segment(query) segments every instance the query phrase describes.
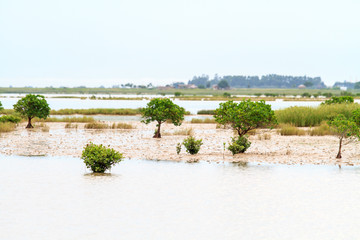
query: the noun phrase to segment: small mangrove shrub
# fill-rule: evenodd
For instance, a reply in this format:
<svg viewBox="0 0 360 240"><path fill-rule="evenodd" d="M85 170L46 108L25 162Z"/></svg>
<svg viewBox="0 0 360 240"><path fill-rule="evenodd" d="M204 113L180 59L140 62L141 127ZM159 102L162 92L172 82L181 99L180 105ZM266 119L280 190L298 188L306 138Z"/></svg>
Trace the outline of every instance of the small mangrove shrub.
<svg viewBox="0 0 360 240"><path fill-rule="evenodd" d="M199 152L200 148L203 143L202 144L202 139L197 140L192 136L190 136L184 140L182 144L185 146L186 150L186 152L190 153L192 155L197 154Z"/></svg>
<svg viewBox="0 0 360 240"><path fill-rule="evenodd" d="M181 143L177 143L176 150L177 154L180 154L181 150Z"/></svg>
<svg viewBox="0 0 360 240"><path fill-rule="evenodd" d="M84 162L87 168L89 168L95 173L104 173L106 170L111 169L112 166L122 161L123 159L123 155L117 151L111 148L101 145L103 144L97 145L91 142L85 146L83 152L82 150L82 154L81 159L85 161Z"/></svg>
<svg viewBox="0 0 360 240"><path fill-rule="evenodd" d="M354 103L354 98L350 96L341 96L339 97L332 97L331 99L327 100L326 101L321 104L323 105L340 104L347 103L345 104Z"/></svg>
<svg viewBox="0 0 360 240"><path fill-rule="evenodd" d="M241 153L243 153L250 147L251 143L246 136L238 136L237 138L233 137L227 149L232 152L233 155Z"/></svg>

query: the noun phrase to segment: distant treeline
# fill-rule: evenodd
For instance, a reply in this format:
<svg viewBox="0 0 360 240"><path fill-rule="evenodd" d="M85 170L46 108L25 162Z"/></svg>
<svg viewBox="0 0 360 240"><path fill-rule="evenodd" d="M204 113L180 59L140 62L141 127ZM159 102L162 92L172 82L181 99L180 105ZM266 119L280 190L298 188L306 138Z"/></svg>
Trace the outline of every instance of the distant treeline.
<svg viewBox="0 0 360 240"><path fill-rule="evenodd" d="M255 76L229 75L220 77L216 74L213 79L210 79L208 75L196 76L193 77L192 80L189 80L188 84L193 84L201 88L209 88L221 82L226 81L230 87L237 88L296 88L302 84L308 88L320 89L318 88L326 88L326 86L319 76L314 78L305 76L287 76L272 74L268 75L262 76L261 77Z"/></svg>

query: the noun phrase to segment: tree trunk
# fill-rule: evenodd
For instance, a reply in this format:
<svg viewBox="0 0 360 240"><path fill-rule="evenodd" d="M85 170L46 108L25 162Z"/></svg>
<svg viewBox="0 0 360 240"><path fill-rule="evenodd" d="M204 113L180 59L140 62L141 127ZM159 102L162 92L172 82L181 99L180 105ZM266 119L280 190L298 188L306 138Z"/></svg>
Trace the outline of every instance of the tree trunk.
<svg viewBox="0 0 360 240"><path fill-rule="evenodd" d="M31 119L33 119L29 117L28 119L28 123L26 127L27 128L34 128L31 123Z"/></svg>
<svg viewBox="0 0 360 240"><path fill-rule="evenodd" d="M339 150L337 156L335 157L339 159L342 158L341 154L342 142L342 138L341 136L339 143Z"/></svg>
<svg viewBox="0 0 360 240"><path fill-rule="evenodd" d="M155 138L161 138L161 135L160 130L161 122L158 122L158 126L157 124L158 128L154 136L152 137Z"/></svg>

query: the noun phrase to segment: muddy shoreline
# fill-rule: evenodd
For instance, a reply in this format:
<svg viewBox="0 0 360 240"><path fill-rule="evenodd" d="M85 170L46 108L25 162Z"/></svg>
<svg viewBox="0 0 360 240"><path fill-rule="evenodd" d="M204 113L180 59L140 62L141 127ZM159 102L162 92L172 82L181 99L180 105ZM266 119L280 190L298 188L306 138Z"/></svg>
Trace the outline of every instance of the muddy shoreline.
<svg viewBox="0 0 360 240"><path fill-rule="evenodd" d="M155 127L155 123L147 125L139 122L129 122L135 128L126 130L115 129L93 130L84 129L84 124L79 123L77 129L65 129L65 123L45 123L49 127L49 131L42 131L39 127L28 131L23 124L19 125L14 132L0 134L0 154L28 156L67 156L80 157L84 146L90 141L97 144L109 145L122 153L127 158L157 160L165 160L194 162L198 161L221 162L250 162L284 164L349 165L360 165L360 155L358 151L359 143L352 143L344 147L341 160L335 158L338 150L338 139L333 136L281 136L274 130L258 130L256 135L250 136L251 146L245 154L232 155L228 150L224 150L223 142L228 143L233 135L233 130L217 129L215 124L197 124L183 123L180 127L176 127L171 124L163 124L162 129L162 139L156 139L152 138ZM175 135L177 131L183 130L192 128L194 137L203 139L203 145L199 153L193 156L185 152L184 147L179 155L176 152L176 144L182 141L187 136L181 135ZM264 134L270 135L270 139L264 140Z"/></svg>

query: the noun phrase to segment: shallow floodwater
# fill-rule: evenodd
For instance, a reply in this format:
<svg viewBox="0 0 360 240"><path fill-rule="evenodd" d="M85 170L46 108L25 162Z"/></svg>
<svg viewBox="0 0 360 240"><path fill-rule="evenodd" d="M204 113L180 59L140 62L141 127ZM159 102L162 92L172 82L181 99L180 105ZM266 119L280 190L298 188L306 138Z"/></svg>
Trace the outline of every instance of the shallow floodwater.
<svg viewBox="0 0 360 240"><path fill-rule="evenodd" d="M2 170L0 176L0 239L239 239L358 239L360 232L359 224L360 220L360 169L356 167L344 167L340 170L335 166L308 166L219 164L202 162L193 164L159 161L125 160L112 169L112 175L95 176L87 173L80 159L63 157L34 157L0 156L0 163Z"/></svg>

